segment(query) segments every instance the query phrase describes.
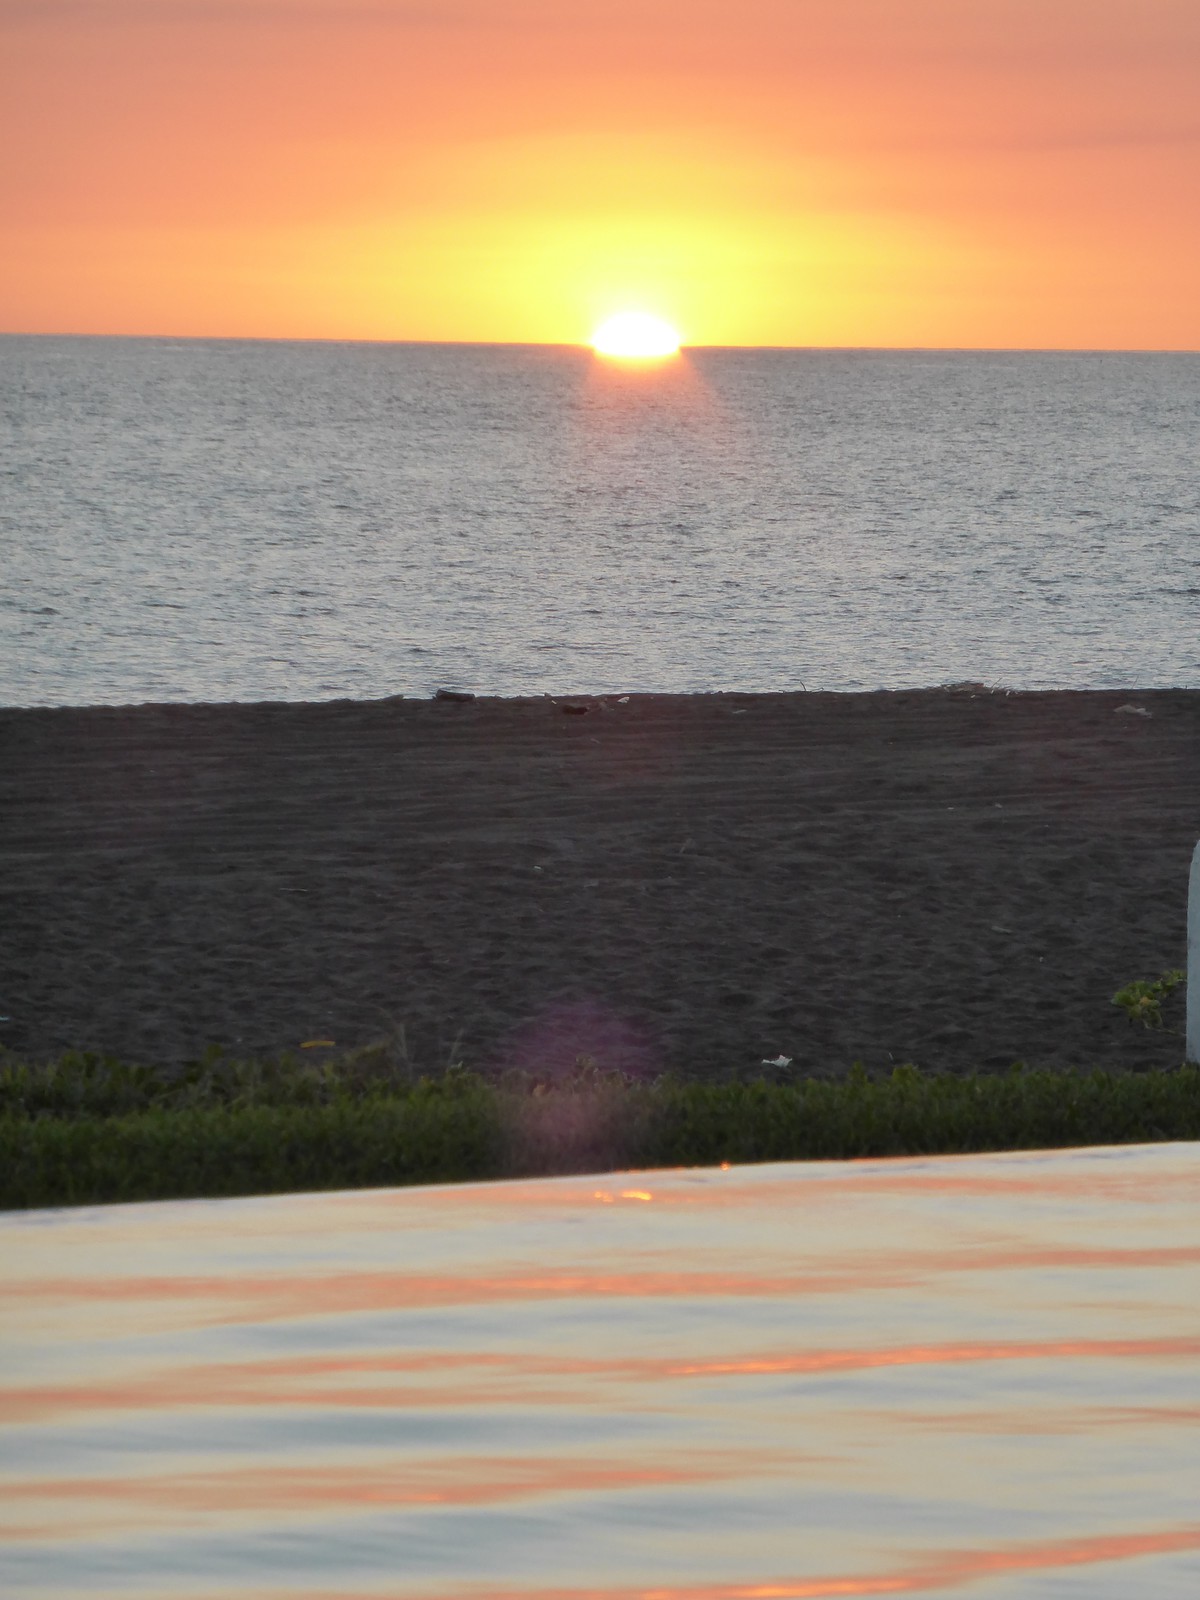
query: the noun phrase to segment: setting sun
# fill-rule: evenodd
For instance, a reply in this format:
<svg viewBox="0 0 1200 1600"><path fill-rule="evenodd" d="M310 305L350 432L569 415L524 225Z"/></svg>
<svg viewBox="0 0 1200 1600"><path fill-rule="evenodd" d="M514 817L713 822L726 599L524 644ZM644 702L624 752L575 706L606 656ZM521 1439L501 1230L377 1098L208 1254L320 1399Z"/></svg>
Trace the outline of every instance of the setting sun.
<svg viewBox="0 0 1200 1600"><path fill-rule="evenodd" d="M591 344L597 354L624 359L658 359L677 355L680 345L679 334L667 322L655 316L640 312L623 312L609 318L595 331Z"/></svg>

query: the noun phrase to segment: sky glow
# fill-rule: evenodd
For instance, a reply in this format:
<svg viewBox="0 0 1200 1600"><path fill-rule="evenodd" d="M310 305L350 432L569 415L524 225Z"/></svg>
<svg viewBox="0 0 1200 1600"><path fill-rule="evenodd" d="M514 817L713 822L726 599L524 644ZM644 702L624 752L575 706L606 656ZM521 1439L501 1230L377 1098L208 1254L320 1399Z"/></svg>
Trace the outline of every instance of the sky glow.
<svg viewBox="0 0 1200 1600"><path fill-rule="evenodd" d="M14 330L587 343L600 321L622 307L653 307L693 344L1189 348L1200 347L1200 118L1200 6L1186 0L747 0L735 7L722 0L464 0L415 6L405 0L37 0L0 0L0 92L7 156L0 211L0 329Z"/></svg>

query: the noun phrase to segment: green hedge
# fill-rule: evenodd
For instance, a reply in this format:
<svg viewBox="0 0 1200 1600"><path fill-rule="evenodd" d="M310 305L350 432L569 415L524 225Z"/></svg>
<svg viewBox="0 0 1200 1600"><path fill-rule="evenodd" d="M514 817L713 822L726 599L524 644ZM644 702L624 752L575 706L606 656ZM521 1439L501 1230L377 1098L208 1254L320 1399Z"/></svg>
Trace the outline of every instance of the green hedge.
<svg viewBox="0 0 1200 1600"><path fill-rule="evenodd" d="M843 1081L701 1082L661 1079L647 1085L586 1070L553 1086L511 1078L493 1083L460 1070L416 1081L357 1058L318 1069L297 1061L239 1063L210 1058L170 1077L101 1057L72 1055L45 1066L0 1060L0 1208L345 1188L739 1162L1040 1148L1200 1138L1200 1068L1143 1073L1068 1073L1015 1069L1007 1075L931 1076L908 1065L876 1079L856 1069Z"/></svg>

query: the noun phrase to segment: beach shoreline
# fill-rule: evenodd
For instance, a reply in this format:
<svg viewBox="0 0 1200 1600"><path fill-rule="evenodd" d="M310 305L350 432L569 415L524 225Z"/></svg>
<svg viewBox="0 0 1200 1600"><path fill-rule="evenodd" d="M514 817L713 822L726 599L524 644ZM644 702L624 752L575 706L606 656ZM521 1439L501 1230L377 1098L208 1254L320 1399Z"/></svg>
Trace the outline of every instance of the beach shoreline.
<svg viewBox="0 0 1200 1600"><path fill-rule="evenodd" d="M957 686L869 693L733 694L0 709L0 1034L5 1049L34 1058L85 1047L166 1066L217 1044L238 1055L275 1054L323 1038L346 1050L388 1036L430 1071L459 1056L481 1072L516 1065L554 1077L581 1057L641 1075L743 1071L784 1056L796 1071L839 1077L858 1059L875 1071L906 1060L936 1071L1001 1070L1018 1058L1040 1066L1165 1066L1182 1058L1182 1039L1132 1028L1110 998L1123 983L1183 965L1188 861L1200 830L1200 690L1010 692Z"/></svg>

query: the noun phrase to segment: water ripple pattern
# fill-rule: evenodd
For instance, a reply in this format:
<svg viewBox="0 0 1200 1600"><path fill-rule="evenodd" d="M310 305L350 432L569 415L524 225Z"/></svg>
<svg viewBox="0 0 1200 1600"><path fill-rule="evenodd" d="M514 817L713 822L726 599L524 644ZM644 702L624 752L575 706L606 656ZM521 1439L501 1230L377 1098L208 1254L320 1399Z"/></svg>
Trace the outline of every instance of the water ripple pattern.
<svg viewBox="0 0 1200 1600"><path fill-rule="evenodd" d="M888 688L976 679L1018 688L1195 686L1199 681L1200 355L706 350L648 372L607 364L582 349L6 337L0 349L0 704L373 698L453 686L490 694Z"/></svg>
<svg viewBox="0 0 1200 1600"><path fill-rule="evenodd" d="M0 1221L1 1330L0 1590L11 1600L154 1596L202 1600L779 1600L855 1595L980 1596L980 1600L1192 1600L1200 1587L1200 1146L648 1173L509 1184L10 1214Z"/></svg>

